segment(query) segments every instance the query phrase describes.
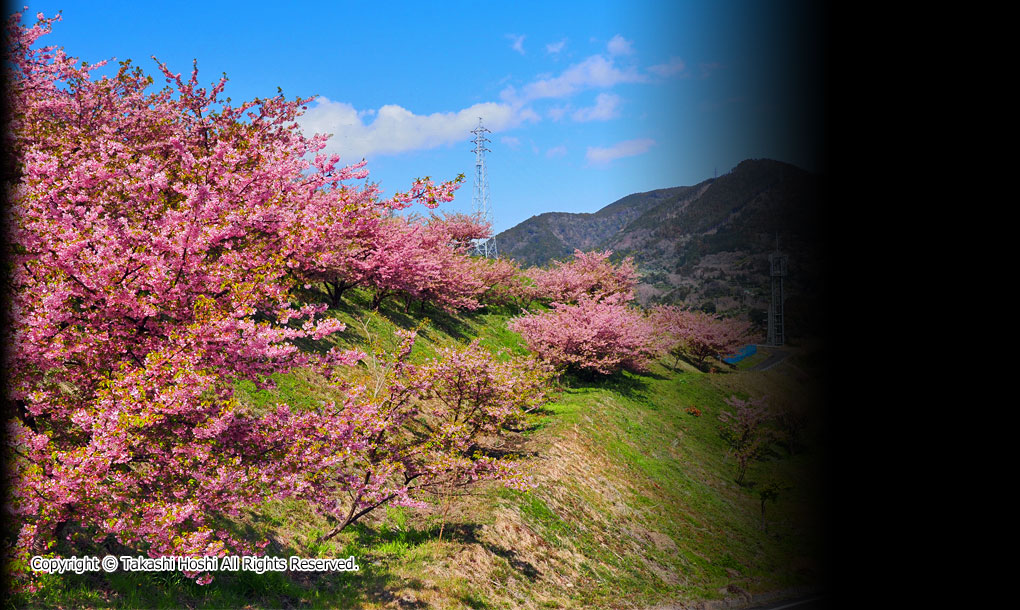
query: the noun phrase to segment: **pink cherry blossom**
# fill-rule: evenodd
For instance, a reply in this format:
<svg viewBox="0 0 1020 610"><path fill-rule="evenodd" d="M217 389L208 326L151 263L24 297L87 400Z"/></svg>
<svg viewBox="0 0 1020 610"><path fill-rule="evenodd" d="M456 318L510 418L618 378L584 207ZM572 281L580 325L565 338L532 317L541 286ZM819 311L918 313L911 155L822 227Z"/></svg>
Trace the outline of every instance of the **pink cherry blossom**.
<svg viewBox="0 0 1020 610"><path fill-rule="evenodd" d="M298 349L303 342L326 342L345 325L326 316L326 305L298 303L295 289L314 271L356 257L379 226L401 226L391 213L419 202L430 208L450 199L460 181L416 180L408 191L383 200L377 187L347 184L367 177L364 163L338 168L338 156L321 154L326 136L304 137L295 122L306 99L263 98L235 105L222 97L227 78L201 88L196 65L187 79L158 63L167 87L152 92L152 79L126 61L112 77L92 78L100 63L85 66L59 48L37 45L59 18L44 18L25 28L18 13L7 21L6 70L7 141L1 154L8 179L9 305L6 335L9 396L16 408L7 423L9 499L6 508L17 535L13 558L24 559L42 550L73 522L98 541L111 537L155 555L202 555L260 551L260 540L242 540L211 528L216 519L272 497L313 497L324 506L341 501L366 471L354 456L365 455L374 434L415 418L421 407L410 407L404 419L381 420L387 405L339 380L366 355L355 351ZM232 390L240 379L268 387L272 374L309 367L336 381L344 402L301 411L282 404L265 413L239 403ZM386 458L374 461L358 505L389 500L414 501L414 490L394 480L406 475L409 448L384 446ZM431 460L419 457L416 480L437 471L459 480L509 470L450 451ZM431 385L403 374L393 392L414 403ZM413 294L444 289L423 279ZM322 484L313 473L333 472Z"/></svg>

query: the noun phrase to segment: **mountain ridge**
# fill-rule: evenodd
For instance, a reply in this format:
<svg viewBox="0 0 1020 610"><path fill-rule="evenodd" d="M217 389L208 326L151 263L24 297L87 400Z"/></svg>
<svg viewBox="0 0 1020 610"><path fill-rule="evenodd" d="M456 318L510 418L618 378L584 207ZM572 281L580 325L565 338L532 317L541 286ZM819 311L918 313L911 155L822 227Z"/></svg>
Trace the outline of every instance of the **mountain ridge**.
<svg viewBox="0 0 1020 610"><path fill-rule="evenodd" d="M747 159L723 175L688 186L671 187L627 195L591 213L548 212L534 216L495 236L500 254L525 266L544 266L569 257L575 250L613 250L615 260L633 256L641 275L637 298L642 304L677 303L759 321L767 310L771 291L767 256L778 247L790 257L790 275L783 285L794 308L818 309L824 276L822 222L826 201L824 177L773 159Z"/></svg>

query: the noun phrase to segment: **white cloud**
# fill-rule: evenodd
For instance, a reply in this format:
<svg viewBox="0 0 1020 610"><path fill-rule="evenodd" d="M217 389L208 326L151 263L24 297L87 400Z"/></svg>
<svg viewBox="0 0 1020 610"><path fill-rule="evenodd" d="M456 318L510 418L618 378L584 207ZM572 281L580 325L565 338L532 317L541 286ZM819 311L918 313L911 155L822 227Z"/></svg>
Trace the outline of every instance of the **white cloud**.
<svg viewBox="0 0 1020 610"><path fill-rule="evenodd" d="M612 55L628 55L633 53L632 42L624 39L621 35L617 34L608 42L607 47L608 52Z"/></svg>
<svg viewBox="0 0 1020 610"><path fill-rule="evenodd" d="M562 40L554 43L550 43L546 45L546 49L547 53L555 55L561 52L565 46L567 41L566 38Z"/></svg>
<svg viewBox="0 0 1020 610"><path fill-rule="evenodd" d="M622 69L615 66L612 61L600 55L594 55L577 64L571 66L558 76L536 80L524 86L520 94L514 87L508 87L501 92L501 100L516 104L521 104L537 99L567 97L586 88L609 88L621 83L644 82L648 80L646 76L639 73L634 68Z"/></svg>
<svg viewBox="0 0 1020 610"><path fill-rule="evenodd" d="M648 70L662 77L668 77L678 73L682 72L686 69L686 65L680 58L672 57L667 63L650 66Z"/></svg>
<svg viewBox="0 0 1020 610"><path fill-rule="evenodd" d="M616 159L642 154L648 151L651 147L655 145L655 141L649 138L624 141L607 148L597 147L588 147L586 153L586 159L590 165L604 166Z"/></svg>
<svg viewBox="0 0 1020 610"><path fill-rule="evenodd" d="M597 96L595 105L591 107L581 108L574 112L572 116L573 120L578 122L597 121L604 121L614 118L619 115L618 110L621 98L617 95L609 93L601 93Z"/></svg>
<svg viewBox="0 0 1020 610"><path fill-rule="evenodd" d="M567 149L565 145L560 145L555 147L548 149L544 155L548 158L553 158L565 156L567 153Z"/></svg>
<svg viewBox="0 0 1020 610"><path fill-rule="evenodd" d="M561 120L566 114L569 110L569 105L565 106L557 106L550 108L547 112L548 115L552 120L557 121Z"/></svg>
<svg viewBox="0 0 1020 610"><path fill-rule="evenodd" d="M384 105L373 113L356 110L352 105L319 97L298 121L304 133L309 136L315 133L333 134L326 147L327 151L341 154L345 162L354 162L375 155L397 154L410 151L430 149L443 145L466 141L470 132L477 124L479 116L483 118L485 126L494 132L510 129L526 121L536 121L539 117L531 110L494 102L482 103L454 112L418 115L398 105ZM362 120L373 117L370 123Z"/></svg>
<svg viewBox="0 0 1020 610"><path fill-rule="evenodd" d="M505 34L507 38L513 41L510 47L522 55L524 55L525 51L523 47L523 42L526 36L526 35Z"/></svg>
<svg viewBox="0 0 1020 610"><path fill-rule="evenodd" d="M520 147L521 142L519 138L511 136L503 136L500 141L505 145L512 149L516 149Z"/></svg>
<svg viewBox="0 0 1020 610"><path fill-rule="evenodd" d="M538 122L541 120L539 115L535 111L530 108L517 108L516 111L520 122L528 121L533 122Z"/></svg>

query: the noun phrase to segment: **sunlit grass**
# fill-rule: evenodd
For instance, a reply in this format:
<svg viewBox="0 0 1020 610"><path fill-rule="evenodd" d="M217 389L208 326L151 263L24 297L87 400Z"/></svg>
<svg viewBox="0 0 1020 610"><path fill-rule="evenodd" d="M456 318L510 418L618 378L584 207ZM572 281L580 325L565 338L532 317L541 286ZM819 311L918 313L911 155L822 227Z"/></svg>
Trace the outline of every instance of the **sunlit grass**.
<svg viewBox="0 0 1020 610"><path fill-rule="evenodd" d="M180 574L142 573L67 575L42 578L39 592L9 597L6 607L182 608L267 607L379 608L402 605L424 608L577 608L614 606L621 598L637 606L725 597L730 584L754 592L809 584L817 580L817 470L824 454L810 433L802 451L790 456L781 446L749 468L744 486L735 484L735 465L717 428L727 396L818 400L808 372L817 369L819 360L808 353L765 373L728 368L714 375L668 359L647 374L622 373L598 380L561 376L555 400L529 417L529 426L515 442L538 486L526 493L483 484L468 496L435 500L425 512L393 507L379 511L329 541L316 542L333 524L301 499L269 502L244 513L233 527L270 541L268 555L342 558L354 555L361 569L355 573L217 573L214 582L203 587ZM412 360L432 358L438 348L477 339L490 350L526 354L522 340L505 326L513 311L486 311L455 317L428 310L405 315L400 305L369 313L356 289L344 308L330 311L349 325L336 344L344 348L395 348L394 330L422 325ZM260 410L281 402L308 408L337 397L335 388L309 370L276 376L276 388L259 390L251 383L237 384L238 401ZM791 485L766 512L767 532L761 528L760 502L755 485L771 476Z"/></svg>

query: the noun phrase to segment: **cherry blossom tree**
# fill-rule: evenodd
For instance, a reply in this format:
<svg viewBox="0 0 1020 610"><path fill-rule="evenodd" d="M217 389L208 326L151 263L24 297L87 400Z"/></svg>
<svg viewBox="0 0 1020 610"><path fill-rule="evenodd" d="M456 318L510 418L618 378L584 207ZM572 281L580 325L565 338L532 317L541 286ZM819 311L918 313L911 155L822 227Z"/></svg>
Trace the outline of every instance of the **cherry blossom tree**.
<svg viewBox="0 0 1020 610"><path fill-rule="evenodd" d="M362 284L374 290L372 307L377 310L383 301L390 296L402 295L409 303L414 300L430 302L448 311L477 309L480 305L476 297L485 289L480 279L473 271L473 264L469 252L471 236L486 233L488 228L459 218L443 218L434 216L428 219L398 217L389 218L382 226L373 250L355 269Z"/></svg>
<svg viewBox="0 0 1020 610"><path fill-rule="evenodd" d="M472 262L473 273L482 287L482 291L478 298L479 302L489 305L509 305L516 304L521 307L525 306L538 297L532 282L525 274L517 263L511 259L475 257Z"/></svg>
<svg viewBox="0 0 1020 610"><path fill-rule="evenodd" d="M603 298L615 294L625 294L628 301L633 299L633 291L637 281L637 271L632 259L628 257L617 266L610 262L611 251L597 252L584 252L576 249L573 256L569 261L556 261L549 269L531 268L527 274L534 280L538 293L543 297L555 302L567 303L576 302L584 296Z"/></svg>
<svg viewBox="0 0 1020 610"><path fill-rule="evenodd" d="M374 289L373 308L378 308L385 299L395 294L422 299L430 297L429 287L443 306L477 308L477 303L463 299L476 286L464 284L465 267L471 264L466 260L472 239L489 236L489 225L470 216L461 214L431 215L427 218L394 216L388 203L369 198L372 207L356 217L353 222L332 223L322 229L322 247L310 251L296 272L306 282L324 284L332 307L339 307L342 297L348 289L358 286ZM444 292L443 287L453 288Z"/></svg>
<svg viewBox="0 0 1020 610"><path fill-rule="evenodd" d="M442 212L439 214L431 213L425 221L430 230L437 235L443 236L446 244L458 253L469 254L473 248L476 240L487 239L492 236L491 223L474 214Z"/></svg>
<svg viewBox="0 0 1020 610"><path fill-rule="evenodd" d="M735 319L725 319L713 314L697 311L683 309L674 305L658 306L650 314L661 333L665 349L675 356L674 368L682 357L689 360L697 366L701 366L708 357L720 358L738 349L749 339L751 324Z"/></svg>
<svg viewBox="0 0 1020 610"><path fill-rule="evenodd" d="M440 216L433 215L429 218L415 243L419 251L416 257L417 267L415 273L411 274L404 292L408 298L432 303L446 311L473 310L481 306L478 298L486 289L482 278L476 274L472 254L474 240L486 238L491 235L489 223L468 215L458 214Z"/></svg>
<svg viewBox="0 0 1020 610"><path fill-rule="evenodd" d="M609 375L624 369L637 372L644 371L659 354L654 327L643 313L628 304L622 293L599 299L584 295L575 304L553 303L550 311L520 316L510 321L510 328L523 336L530 350L544 360L562 370Z"/></svg>
<svg viewBox="0 0 1020 610"><path fill-rule="evenodd" d="M545 401L552 369L528 357L495 357L474 341L470 345L439 349L437 357L417 366L408 361L415 338L415 331L402 333L402 344L394 354L377 353L369 358L362 383L349 388L347 402L341 412L356 414L351 423L360 435L358 442L349 444L350 450L339 462L305 468L305 478L316 482L310 497L337 523L322 539L331 538L376 508L387 503L409 506L422 506L422 494L445 492L483 480L498 480L508 487L524 490L532 487L531 481L514 460L493 453L508 428L520 426L526 414Z"/></svg>
<svg viewBox="0 0 1020 610"><path fill-rule="evenodd" d="M532 351L559 369L590 374L612 374L621 370L645 371L660 352L660 341L649 318L632 303L637 276L633 262L629 257L616 266L608 260L612 252L576 252L570 261L556 263L549 269L529 269L527 274L534 282L534 292L551 301L551 310L519 316L510 322L511 329L521 334Z"/></svg>
<svg viewBox="0 0 1020 610"><path fill-rule="evenodd" d="M772 413L765 399L745 400L733 396L726 400L733 410L721 412L718 417L721 422L720 435L726 440L737 463L737 483L742 485L748 467L752 461L761 457L765 452L773 439L773 431L768 426L772 418Z"/></svg>

